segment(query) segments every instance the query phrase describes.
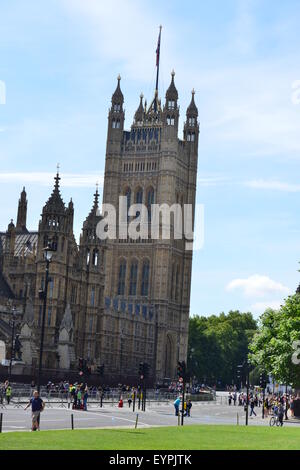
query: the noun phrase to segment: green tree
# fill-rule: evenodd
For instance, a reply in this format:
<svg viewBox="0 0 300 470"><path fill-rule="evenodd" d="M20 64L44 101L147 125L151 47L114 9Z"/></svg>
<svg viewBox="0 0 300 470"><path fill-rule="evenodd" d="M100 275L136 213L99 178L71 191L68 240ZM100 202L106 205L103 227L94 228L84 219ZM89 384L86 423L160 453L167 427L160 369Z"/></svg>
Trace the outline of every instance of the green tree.
<svg viewBox="0 0 300 470"><path fill-rule="evenodd" d="M191 376L195 376L198 380L213 385L219 382L223 385L236 383L236 374L237 366L246 360L248 352L249 343L252 338L257 327L256 322L253 318L251 313L242 313L238 311L230 311L227 315L223 313L218 316L202 317L197 316L190 319L189 333L188 366Z"/></svg>
<svg viewBox="0 0 300 470"><path fill-rule="evenodd" d="M300 365L293 361L293 356L295 352L294 342L300 341L300 294L296 294L287 298L284 304L277 310L267 309L260 319L259 329L255 335L250 346L250 358L251 362L272 375L277 382L285 384L286 383L298 388L300 387Z"/></svg>

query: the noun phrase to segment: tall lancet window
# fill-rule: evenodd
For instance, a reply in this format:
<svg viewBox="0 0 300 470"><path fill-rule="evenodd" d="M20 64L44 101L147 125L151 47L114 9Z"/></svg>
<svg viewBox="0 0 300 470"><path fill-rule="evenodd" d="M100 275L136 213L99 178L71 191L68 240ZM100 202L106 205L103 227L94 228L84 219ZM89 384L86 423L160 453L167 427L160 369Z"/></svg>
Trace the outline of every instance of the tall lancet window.
<svg viewBox="0 0 300 470"><path fill-rule="evenodd" d="M129 188L127 188L125 192L125 195L127 199L127 218L129 221L129 215L128 215L131 204L131 189Z"/></svg>
<svg viewBox="0 0 300 470"><path fill-rule="evenodd" d="M136 295L137 291L137 279L138 267L138 263L135 261L134 261L131 266L130 273L130 284L129 295L134 296Z"/></svg>
<svg viewBox="0 0 300 470"><path fill-rule="evenodd" d="M148 296L149 292L149 278L150 266L149 261L145 261L143 265L142 274L141 294L143 296Z"/></svg>
<svg viewBox="0 0 300 470"><path fill-rule="evenodd" d="M149 222L151 222L151 218L152 214L151 215L152 207L153 203L154 205L154 190L153 188L149 188L147 195L147 202L148 218Z"/></svg>
<svg viewBox="0 0 300 470"><path fill-rule="evenodd" d="M126 261L124 260L122 260L119 267L119 271L118 288L118 295L125 295L125 291L126 273Z"/></svg>

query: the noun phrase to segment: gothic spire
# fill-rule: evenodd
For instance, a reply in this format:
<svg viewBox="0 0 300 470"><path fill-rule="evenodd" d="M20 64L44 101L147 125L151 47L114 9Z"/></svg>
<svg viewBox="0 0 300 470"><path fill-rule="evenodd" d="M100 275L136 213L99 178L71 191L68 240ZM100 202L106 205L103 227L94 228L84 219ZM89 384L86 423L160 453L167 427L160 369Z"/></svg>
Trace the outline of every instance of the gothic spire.
<svg viewBox="0 0 300 470"><path fill-rule="evenodd" d="M172 77L170 85L166 93L166 99L167 101L172 100L177 101L178 99L178 92L175 85L174 80L175 74L174 69L171 74Z"/></svg>
<svg viewBox="0 0 300 470"><path fill-rule="evenodd" d="M190 117L188 116L198 117L198 109L195 103L194 97L195 95L195 91L193 88L192 93L192 97L191 102L188 108L187 109L187 116Z"/></svg>
<svg viewBox="0 0 300 470"><path fill-rule="evenodd" d="M117 78L118 82L116 89L112 96L112 103L114 104L118 104L122 105L124 101L124 97L122 92L121 89L120 84L121 78L120 73Z"/></svg>
<svg viewBox="0 0 300 470"><path fill-rule="evenodd" d="M16 230L19 232L24 232L26 231L27 211L27 195L25 189L25 187L23 187L23 191L21 193L18 206L17 221Z"/></svg>
<svg viewBox="0 0 300 470"><path fill-rule="evenodd" d="M142 93L140 96L140 103L138 108L135 114L135 120L136 122L140 122L143 121L144 114L144 110L143 99L144 97Z"/></svg>
<svg viewBox="0 0 300 470"><path fill-rule="evenodd" d="M44 207L43 211L45 212L45 211L54 213L59 212L64 212L65 210L65 205L62 199L60 192L60 181L61 179L59 175L59 169L58 167L57 172L57 173L54 179L55 183L54 182L54 187L52 193L45 206Z"/></svg>

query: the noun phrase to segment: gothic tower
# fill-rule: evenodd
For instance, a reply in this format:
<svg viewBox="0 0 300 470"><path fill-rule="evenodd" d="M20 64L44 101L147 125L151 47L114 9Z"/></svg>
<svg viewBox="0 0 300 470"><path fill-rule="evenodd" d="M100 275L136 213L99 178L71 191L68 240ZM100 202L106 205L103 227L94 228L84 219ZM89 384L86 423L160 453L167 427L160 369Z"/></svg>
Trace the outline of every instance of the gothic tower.
<svg viewBox="0 0 300 470"><path fill-rule="evenodd" d="M175 73L172 72L171 82L166 94L163 108L156 89L154 98L149 107L143 101L142 95L130 131L124 131L124 98L120 88L120 78L115 92L112 98L112 106L109 113L103 203L112 204L119 209L119 196L126 197L128 210L132 204L141 203L147 208L149 229L147 238L133 239L129 236L107 241L105 294L105 311L109 318L114 335L111 342L110 357L115 357L115 365L128 374L137 375L138 363L144 361L150 363L152 375L157 379L176 377L177 360L186 360L187 347L192 259L192 252L187 250L184 239L175 239L174 235L167 239L153 239L151 235L152 217L151 209L153 204L173 206L178 203L182 208L186 204L191 204L194 210L196 189L198 149L198 112L195 104L193 91L191 104L188 108L183 140L178 139L179 108L178 103L178 92L175 85ZM131 222L132 218L127 212L127 221ZM117 235L119 232L118 217L117 219ZM171 218L171 230L174 225Z"/></svg>
<svg viewBox="0 0 300 470"><path fill-rule="evenodd" d="M102 218L99 209L99 193L97 187L92 208L83 225L80 241L79 251L81 271L80 300L84 314L81 315L80 322L78 326L78 356L85 358L91 363L92 357L100 366L101 356L101 347L102 330L101 326L103 310L104 272L104 245L97 236L96 231L98 223Z"/></svg>

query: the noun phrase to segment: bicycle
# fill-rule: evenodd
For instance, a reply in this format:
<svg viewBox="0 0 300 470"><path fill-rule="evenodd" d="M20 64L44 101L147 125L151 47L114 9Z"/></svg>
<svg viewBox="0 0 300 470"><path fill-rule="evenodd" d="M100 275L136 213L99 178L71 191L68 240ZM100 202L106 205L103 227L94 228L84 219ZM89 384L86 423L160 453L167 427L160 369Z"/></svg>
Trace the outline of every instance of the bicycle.
<svg viewBox="0 0 300 470"><path fill-rule="evenodd" d="M278 427L283 426L283 421L279 419L278 415L274 415L276 416L271 416L269 423L270 426L272 427L276 425Z"/></svg>

